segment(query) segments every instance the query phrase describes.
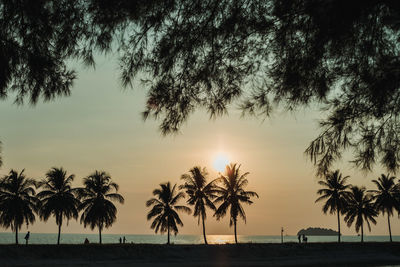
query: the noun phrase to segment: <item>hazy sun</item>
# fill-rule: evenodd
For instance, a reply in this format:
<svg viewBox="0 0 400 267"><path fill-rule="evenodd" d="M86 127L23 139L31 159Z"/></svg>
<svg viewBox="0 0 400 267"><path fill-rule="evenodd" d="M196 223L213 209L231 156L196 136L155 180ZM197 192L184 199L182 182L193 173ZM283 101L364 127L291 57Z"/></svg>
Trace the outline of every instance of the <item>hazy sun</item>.
<svg viewBox="0 0 400 267"><path fill-rule="evenodd" d="M214 168L219 172L224 172L226 165L228 165L230 163L228 158L225 154L219 153L214 160L213 165Z"/></svg>

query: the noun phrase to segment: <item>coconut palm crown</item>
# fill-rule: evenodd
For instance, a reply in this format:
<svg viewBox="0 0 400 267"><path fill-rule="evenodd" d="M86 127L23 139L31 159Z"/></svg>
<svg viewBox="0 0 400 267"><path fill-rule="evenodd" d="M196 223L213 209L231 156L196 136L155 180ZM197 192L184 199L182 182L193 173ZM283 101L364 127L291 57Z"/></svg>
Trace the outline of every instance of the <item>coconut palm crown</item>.
<svg viewBox="0 0 400 267"><path fill-rule="evenodd" d="M198 218L198 225L202 220L203 236L205 244L207 244L205 229L206 211L206 207L207 207L215 211L216 207L212 201L212 199L216 198L213 182L207 184L206 179L208 174L205 168L201 169L202 168L196 166L189 170L189 173L182 175L181 179L185 181L185 184L181 185L179 188L184 190L188 196L187 204L194 206L194 216Z"/></svg>
<svg viewBox="0 0 400 267"><path fill-rule="evenodd" d="M350 228L354 221L357 234L361 228L361 242L363 242L364 230L364 224L366 223L368 227L369 231L371 231L371 226L370 222L376 224L375 218L378 214L373 202L373 196L369 193L367 193L365 187L352 186L350 192L347 204L345 211L345 216L344 220Z"/></svg>
<svg viewBox="0 0 400 267"><path fill-rule="evenodd" d="M99 243L102 244L102 238L101 233L103 229L111 226L116 220L117 209L114 204L113 200L123 205L124 201L123 195L118 194L119 185L114 182L111 179L110 175L103 171L95 171L95 172L83 179L84 188L78 188L78 193L81 203L78 209L83 211L79 222L84 223L84 227L89 226L92 230L97 227L99 231Z"/></svg>
<svg viewBox="0 0 400 267"><path fill-rule="evenodd" d="M244 189L248 183L247 177L249 172L241 174L240 169L240 165L235 164L231 164L226 166L225 175L221 175L221 177L215 180L214 184L215 188L215 192L218 197L214 201L215 204L221 203L217 209L214 216L219 220L226 215L226 214L230 208L230 226L234 226L235 243L238 243L237 238L237 221L239 215L246 223L246 215L241 203L252 204L251 197L259 197L257 193L252 191L245 191Z"/></svg>
<svg viewBox="0 0 400 267"><path fill-rule="evenodd" d="M60 244L61 228L65 219L67 222L72 218L76 220L79 214L78 207L80 203L76 195L76 189L72 188L71 184L74 179L74 175L67 175L67 172L62 168L53 168L46 173L46 178L38 183L39 187L43 190L36 195L41 201L41 205L39 211L40 216L44 221L48 220L50 216L54 216L58 227L58 233L57 244Z"/></svg>
<svg viewBox="0 0 400 267"><path fill-rule="evenodd" d="M376 180L371 181L377 186L377 190L369 190L373 195L375 207L377 211L382 213L383 215L387 214L388 225L390 240L392 243L392 236L391 231L390 218L393 214L394 209L395 210L399 211L399 189L395 182L395 177L393 176L381 174L381 176Z"/></svg>
<svg viewBox="0 0 400 267"><path fill-rule="evenodd" d="M346 184L347 180L350 176L345 176L343 177L339 170L337 170L329 173L324 177L325 178L317 183L325 188L318 189L317 194L321 196L314 202L326 201L325 202L322 207L323 212L325 215L328 211L331 214L337 213L338 233L338 242L342 241L341 240L340 217L340 213L344 214L344 212L349 194L348 190L350 185Z"/></svg>
<svg viewBox="0 0 400 267"><path fill-rule="evenodd" d="M18 245L18 230L22 228L23 223L27 225L35 223L35 214L38 210L39 201L36 196L35 188L36 184L34 180L26 177L23 169L19 174L16 170L11 170L8 175L3 177L0 182L0 223L3 227L8 228L15 232L15 241Z"/></svg>
<svg viewBox="0 0 400 267"><path fill-rule="evenodd" d="M153 194L156 198L152 198L145 203L147 207L153 206L147 215L147 220L154 219L151 225L151 229L154 229L157 234L159 230L162 234L163 233L167 232L168 239L167 240L167 244L170 244L170 234L171 230L175 235L178 233L178 225L183 227L183 223L180 218L178 214L179 211L186 212L190 215L191 209L183 205L178 204L179 200L184 198L184 192L177 192L176 187L176 183L172 188L170 182L166 182L168 183L160 184L160 188L154 190Z"/></svg>

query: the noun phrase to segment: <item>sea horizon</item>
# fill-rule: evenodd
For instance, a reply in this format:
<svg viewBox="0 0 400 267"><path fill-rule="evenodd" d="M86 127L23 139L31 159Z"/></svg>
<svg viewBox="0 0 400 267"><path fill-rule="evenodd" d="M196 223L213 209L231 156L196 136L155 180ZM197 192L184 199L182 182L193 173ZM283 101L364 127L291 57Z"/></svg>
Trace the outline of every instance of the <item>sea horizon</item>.
<svg viewBox="0 0 400 267"><path fill-rule="evenodd" d="M128 244L165 244L167 241L167 235L137 234L102 234L102 242L110 244L119 244L119 238L125 237ZM86 238L92 243L99 243L99 235L94 233L66 233L61 235L61 244L82 244ZM281 235L238 235L238 241L241 243L281 243ZM31 233L30 234L29 244L57 244L57 233ZM203 235L191 235L181 234L183 235L171 236L171 243L176 244L204 244ZM235 243L234 239L234 235L225 234L221 235L207 235L207 240L209 244L231 244ZM309 243L337 242L337 236L307 236ZM0 244L15 244L15 233L7 232L0 232ZM385 235L366 235L363 242L385 242L389 241L389 236ZM360 236L354 235L341 235L341 242L360 242ZM283 237L283 243L298 243L298 237L293 235L287 235ZM21 245L25 243L24 237L26 232L18 233L19 242ZM400 242L400 236L392 236L394 242Z"/></svg>

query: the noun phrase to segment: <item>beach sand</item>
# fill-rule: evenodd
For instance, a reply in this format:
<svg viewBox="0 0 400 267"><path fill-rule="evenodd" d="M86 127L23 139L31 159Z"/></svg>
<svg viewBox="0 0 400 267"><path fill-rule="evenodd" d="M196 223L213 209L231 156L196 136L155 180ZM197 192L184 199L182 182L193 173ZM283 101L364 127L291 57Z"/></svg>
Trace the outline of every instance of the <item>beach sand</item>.
<svg viewBox="0 0 400 267"><path fill-rule="evenodd" d="M54 245L0 245L0 266L7 266L208 266L330 266L375 266L400 265L400 243L356 243L323 243L301 244L292 243L278 244L242 244L236 245L232 244L220 245L165 245L145 244L63 245L58 246Z"/></svg>

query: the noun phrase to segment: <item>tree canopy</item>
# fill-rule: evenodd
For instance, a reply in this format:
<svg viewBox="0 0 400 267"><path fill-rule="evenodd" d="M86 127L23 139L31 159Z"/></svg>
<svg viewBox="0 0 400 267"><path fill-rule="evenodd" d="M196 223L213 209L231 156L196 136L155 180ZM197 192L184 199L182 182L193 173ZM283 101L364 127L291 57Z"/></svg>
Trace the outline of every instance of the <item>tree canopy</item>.
<svg viewBox="0 0 400 267"><path fill-rule="evenodd" d="M117 209L113 202L117 202L124 205L124 197L118 193L119 185L112 181L111 177L107 172L97 170L83 179L84 188L77 188L78 196L81 202L78 207L79 210L83 211L81 215L80 222L83 223L84 227L89 226L92 230L97 227L99 231L99 243L102 244L102 231L104 228L108 228L116 221Z"/></svg>
<svg viewBox="0 0 400 267"><path fill-rule="evenodd" d="M178 131L180 127L196 109L205 108L211 117L226 114L230 105L237 103L246 115L267 116L277 107L290 110L315 104L325 110L326 117L321 119L321 132L305 151L317 166L319 175L326 173L346 149L352 150L355 165L363 169L371 169L374 163L380 162L392 172L399 168L400 137L398 133L400 109L400 3L396 0L356 0L352 1L336 0L235 0L192 0L134 0L130 1L82 0L35 1L23 0L0 1L0 96L5 97L13 93L18 104L28 99L31 103L69 94L76 73L68 67L67 60L78 59L93 66L95 52L107 52L115 49L119 52L122 85L130 87L134 79L143 74L147 77L148 95L144 116L159 119L161 132L165 134Z"/></svg>
<svg viewBox="0 0 400 267"><path fill-rule="evenodd" d="M37 186L43 189L37 194L37 197L40 201L40 208L38 213L43 221L47 221L52 216L54 216L58 229L58 233L57 244L60 245L61 229L64 219L68 222L71 218L77 220L79 213L78 209L80 202L76 195L77 195L77 189L72 187L72 183L75 177L73 174L67 176L67 172L62 167L60 168L53 167L45 174L46 178L36 184Z"/></svg>

